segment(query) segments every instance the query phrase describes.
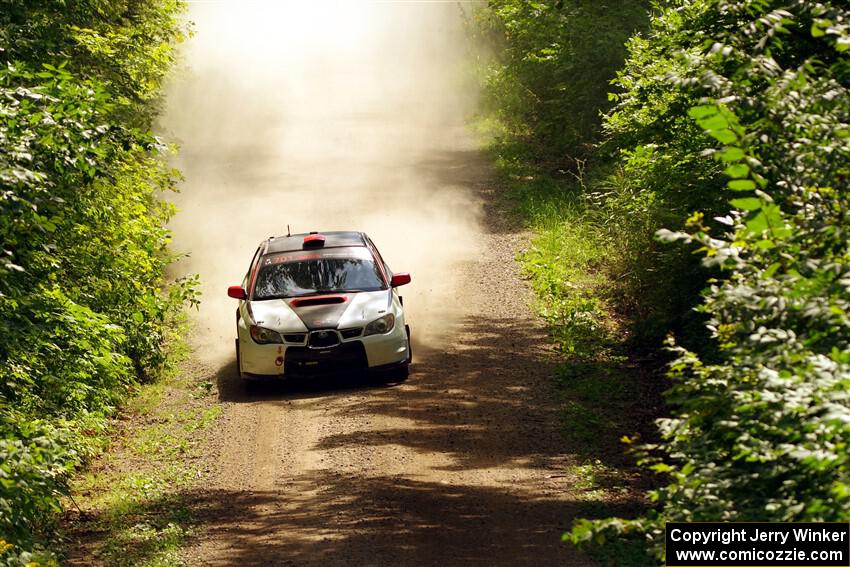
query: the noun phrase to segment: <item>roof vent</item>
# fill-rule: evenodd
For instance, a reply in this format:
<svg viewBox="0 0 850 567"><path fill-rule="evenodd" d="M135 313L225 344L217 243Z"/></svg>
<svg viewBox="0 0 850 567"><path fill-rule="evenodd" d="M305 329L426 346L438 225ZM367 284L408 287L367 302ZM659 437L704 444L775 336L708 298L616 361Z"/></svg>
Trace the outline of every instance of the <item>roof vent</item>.
<svg viewBox="0 0 850 567"><path fill-rule="evenodd" d="M303 249L320 248L324 246L325 242L325 236L317 233L311 233L303 239Z"/></svg>

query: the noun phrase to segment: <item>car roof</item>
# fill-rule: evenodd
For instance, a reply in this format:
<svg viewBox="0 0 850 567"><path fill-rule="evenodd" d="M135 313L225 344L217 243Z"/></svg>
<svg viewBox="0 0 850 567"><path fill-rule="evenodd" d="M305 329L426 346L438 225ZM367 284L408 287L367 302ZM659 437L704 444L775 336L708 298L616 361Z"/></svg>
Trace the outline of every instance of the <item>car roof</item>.
<svg viewBox="0 0 850 567"><path fill-rule="evenodd" d="M264 254L274 254L282 252L301 250L304 248L304 238L312 234L319 234L324 235L325 239L323 248L360 246L366 246L366 239L364 234L360 232L348 231L317 232L294 234L289 236L271 237L268 241L268 246Z"/></svg>

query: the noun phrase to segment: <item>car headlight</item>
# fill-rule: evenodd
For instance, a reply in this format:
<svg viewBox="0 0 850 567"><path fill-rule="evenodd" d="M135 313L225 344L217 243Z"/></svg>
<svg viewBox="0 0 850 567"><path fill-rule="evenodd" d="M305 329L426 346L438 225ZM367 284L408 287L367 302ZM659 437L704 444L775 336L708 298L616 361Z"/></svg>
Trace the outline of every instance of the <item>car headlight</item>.
<svg viewBox="0 0 850 567"><path fill-rule="evenodd" d="M384 334L388 333L394 328L395 318L392 313L389 313L373 321L366 326L363 335L366 336L378 334Z"/></svg>
<svg viewBox="0 0 850 567"><path fill-rule="evenodd" d="M283 339L279 333L266 328L254 325L251 325L250 332L252 339L259 344L265 344L282 343Z"/></svg>

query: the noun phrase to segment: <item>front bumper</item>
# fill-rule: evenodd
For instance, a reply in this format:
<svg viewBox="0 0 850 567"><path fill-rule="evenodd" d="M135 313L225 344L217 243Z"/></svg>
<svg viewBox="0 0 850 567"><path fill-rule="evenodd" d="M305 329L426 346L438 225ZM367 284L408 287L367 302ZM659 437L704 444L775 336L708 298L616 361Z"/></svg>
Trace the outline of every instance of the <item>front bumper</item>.
<svg viewBox="0 0 850 567"><path fill-rule="evenodd" d="M257 344L251 339L247 328L240 324L238 329L239 337L238 343L240 367L239 371L248 378L264 378L290 376L308 376L344 372L354 372L368 370L377 370L403 365L410 359L410 353L407 334L403 324L396 324L391 333L348 339L341 339L340 343L331 347L313 348L305 344L286 343L282 344Z"/></svg>
<svg viewBox="0 0 850 567"><path fill-rule="evenodd" d="M359 341L351 341L337 346L331 349L313 349L306 347L290 347L285 350L284 368L286 376L305 376L329 374L343 372L354 372L368 369L368 361L363 344Z"/></svg>

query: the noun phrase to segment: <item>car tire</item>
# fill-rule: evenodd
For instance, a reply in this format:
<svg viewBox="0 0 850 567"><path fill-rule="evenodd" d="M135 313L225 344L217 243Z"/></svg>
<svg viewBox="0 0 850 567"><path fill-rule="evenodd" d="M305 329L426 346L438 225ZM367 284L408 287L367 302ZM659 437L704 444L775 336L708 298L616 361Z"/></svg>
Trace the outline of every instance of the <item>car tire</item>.
<svg viewBox="0 0 850 567"><path fill-rule="evenodd" d="M241 367L241 361L239 343L239 338L235 339L236 361L236 373L237 377L242 378Z"/></svg>
<svg viewBox="0 0 850 567"><path fill-rule="evenodd" d="M377 384L396 384L406 381L409 375L409 365L406 363L391 369L375 371L369 373L366 378L370 382Z"/></svg>
<svg viewBox="0 0 850 567"><path fill-rule="evenodd" d="M402 366L393 372L395 381L401 382L407 380L409 376L409 363L407 363Z"/></svg>
<svg viewBox="0 0 850 567"><path fill-rule="evenodd" d="M388 375L389 381L394 382L404 382L409 376L409 368L413 357L412 344L410 340L410 328L406 325L406 330L408 341L408 359L403 365L389 372Z"/></svg>
<svg viewBox="0 0 850 567"><path fill-rule="evenodd" d="M408 343L408 359L397 367L388 370L384 370L375 372L371 379L381 383L400 383L405 381L409 376L409 368L413 357L412 344L410 341L410 331L409 326L405 326Z"/></svg>

